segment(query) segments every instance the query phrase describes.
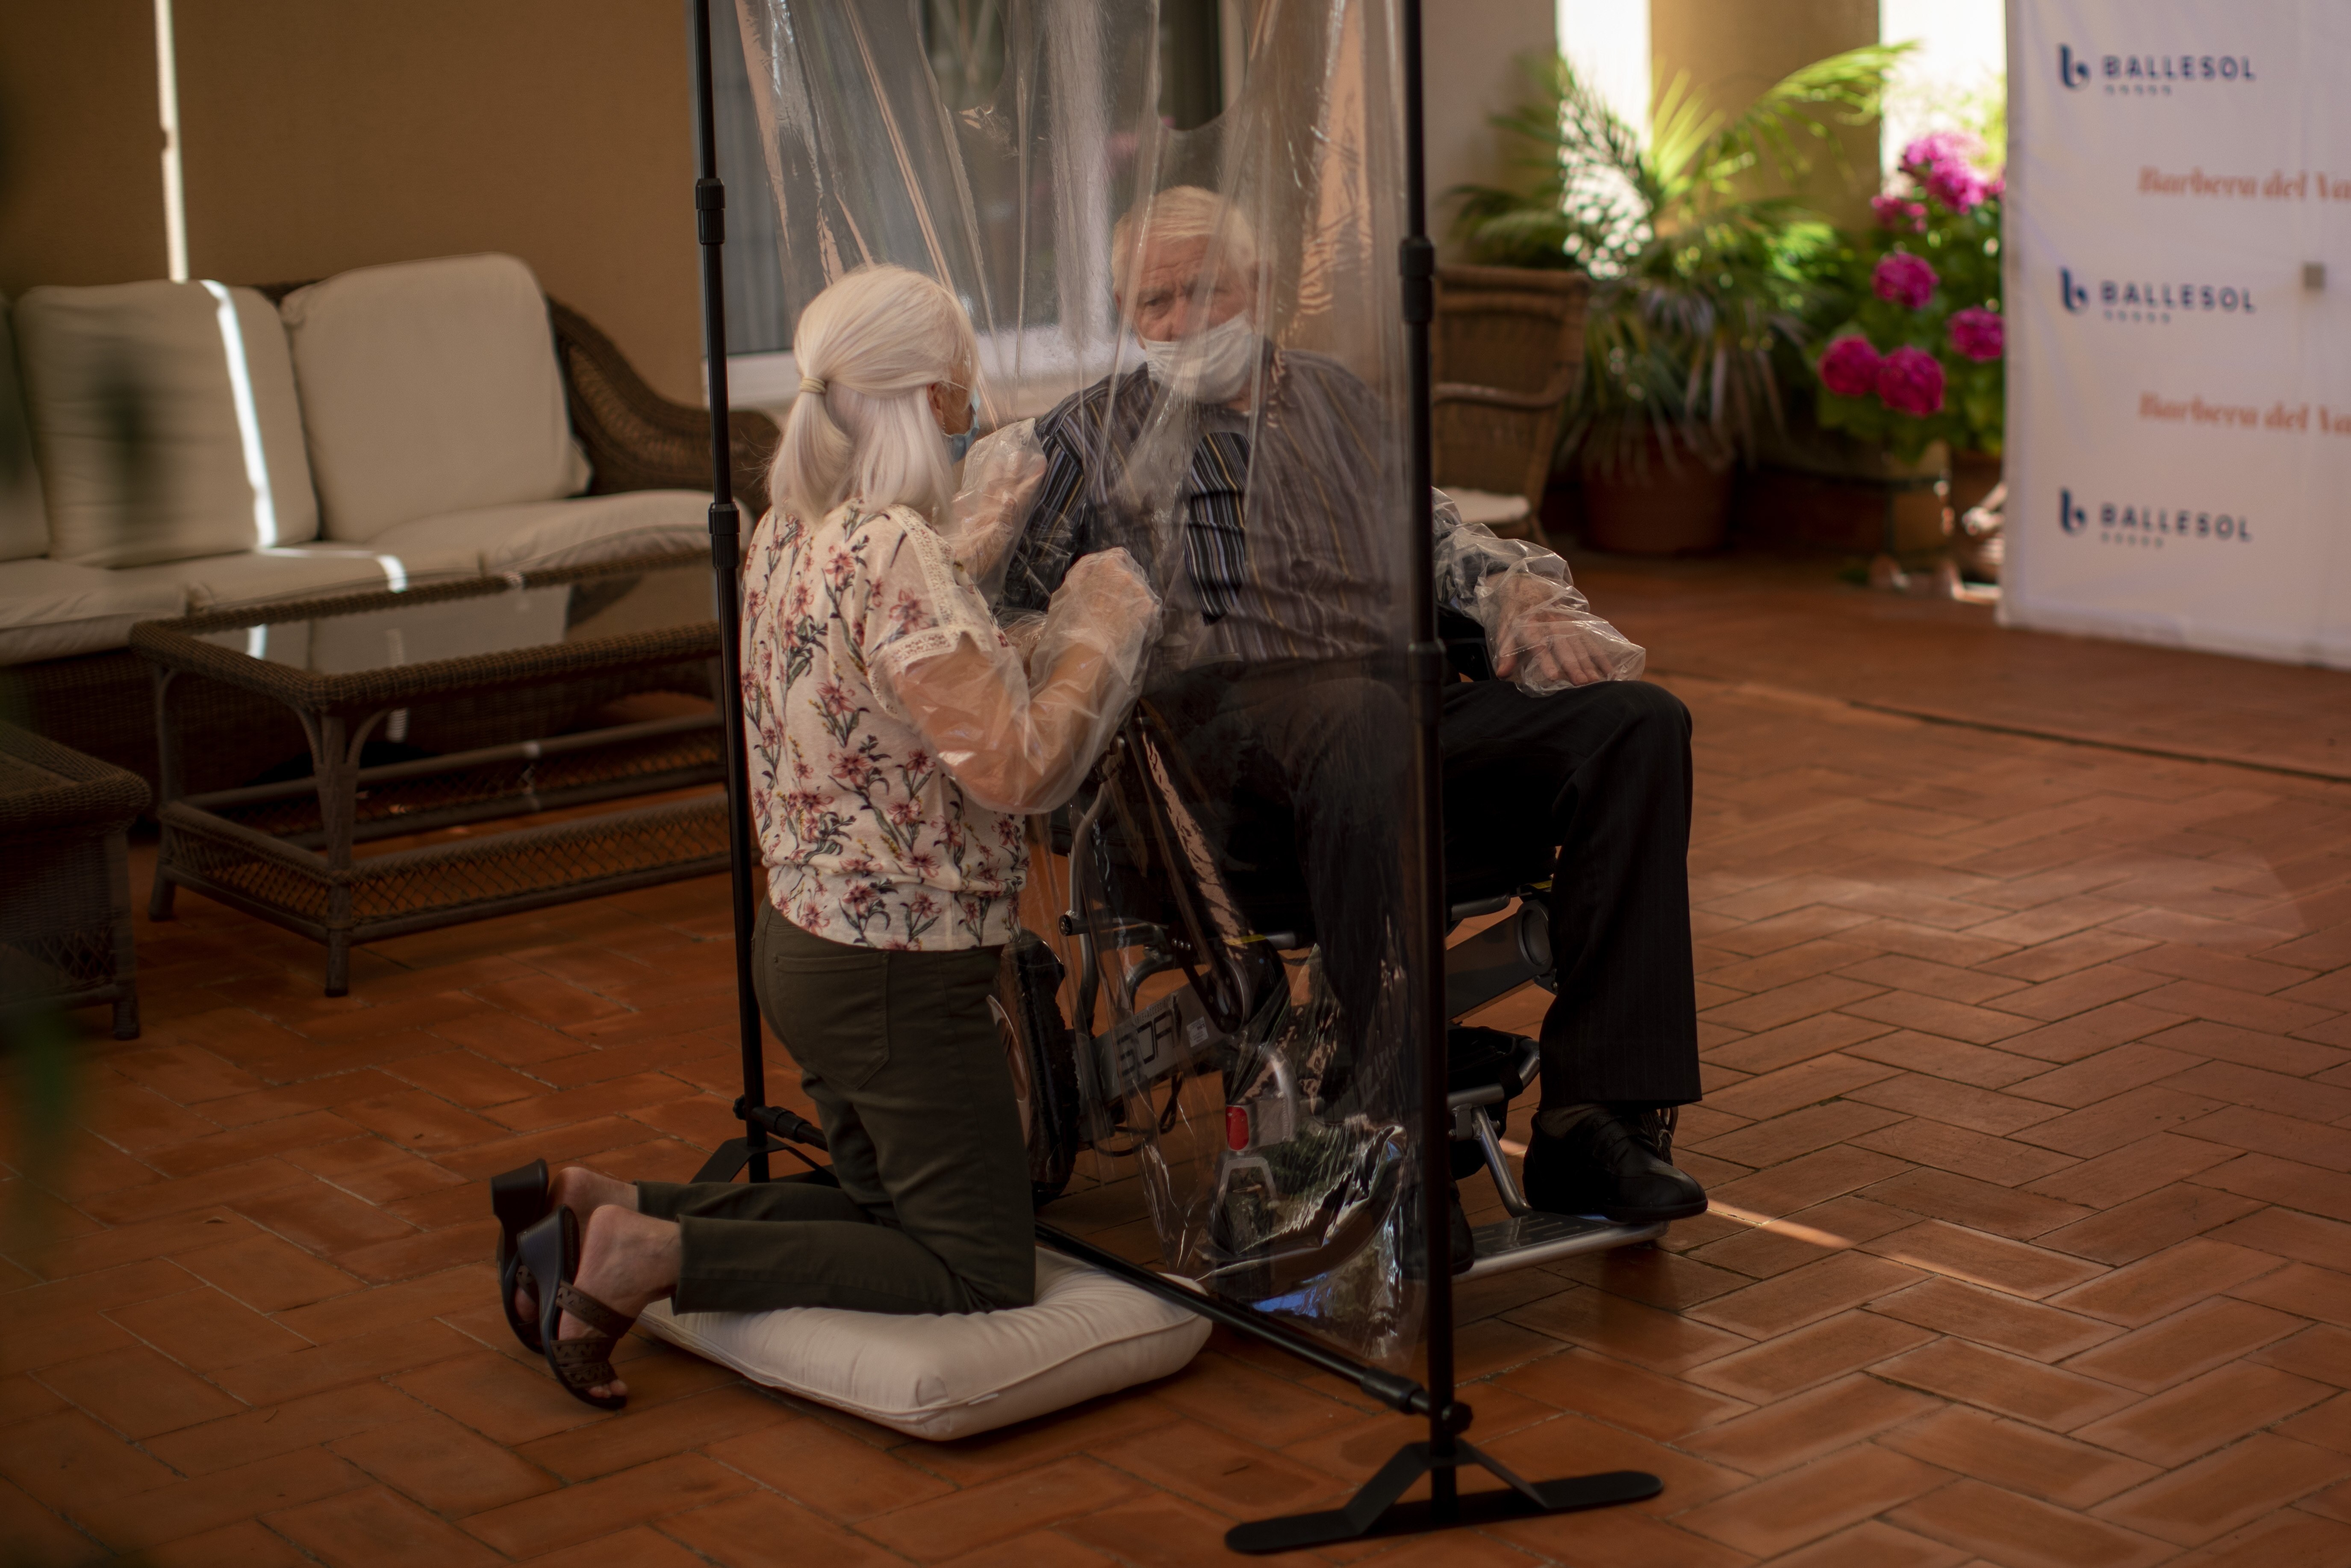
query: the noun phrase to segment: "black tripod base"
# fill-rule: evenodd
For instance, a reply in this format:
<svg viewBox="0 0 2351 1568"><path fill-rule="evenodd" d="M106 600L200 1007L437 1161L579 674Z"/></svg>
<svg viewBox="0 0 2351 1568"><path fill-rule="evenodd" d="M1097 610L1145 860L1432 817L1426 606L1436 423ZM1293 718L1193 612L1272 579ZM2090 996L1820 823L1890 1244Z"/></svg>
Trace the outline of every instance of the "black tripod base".
<svg viewBox="0 0 2351 1568"><path fill-rule="evenodd" d="M1349 1541L1429 1531L1633 1502L1656 1495L1664 1489L1658 1477L1644 1472L1620 1471L1534 1482L1528 1482L1466 1442L1456 1440L1450 1463L1435 1460L1428 1442L1413 1443L1400 1449L1343 1509L1241 1523L1227 1532L1226 1546L1238 1553L1265 1554L1325 1546ZM1506 1489L1464 1494L1441 1506L1432 1499L1404 1503L1395 1500L1424 1474L1470 1466L1484 1469L1510 1484Z"/></svg>

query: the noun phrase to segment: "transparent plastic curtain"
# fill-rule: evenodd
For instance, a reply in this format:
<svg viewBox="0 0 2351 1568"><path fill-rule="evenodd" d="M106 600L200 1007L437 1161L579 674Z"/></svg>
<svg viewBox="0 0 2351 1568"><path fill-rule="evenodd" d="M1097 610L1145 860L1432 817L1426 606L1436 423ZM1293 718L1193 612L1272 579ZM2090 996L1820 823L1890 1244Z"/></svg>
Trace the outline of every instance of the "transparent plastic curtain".
<svg viewBox="0 0 2351 1568"><path fill-rule="evenodd" d="M1399 1364L1417 1333L1419 1069L1405 961L1416 831L1403 652L1408 640L1407 381L1395 263L1404 212L1398 59L1393 0L1258 0L1249 15L1246 78L1210 123L1180 132L1161 120L1156 0L738 0L743 38L783 226L783 286L795 308L852 267L886 261L937 277L963 299L980 338L983 423L1032 445L1042 430L1081 457L1080 490L1015 528L1003 617L1050 592L1071 516L1091 549L1123 544L1145 566L1167 607L1138 705L1075 801L1031 825L1031 882L1028 973L1059 980L1058 1018L1028 1021L1068 1043L1021 1080L1033 1121L1044 1098L1075 1099L1075 1185L1102 1190L1072 1203L1094 1228L1147 1212L1165 1269L1304 1323L1371 1359ZM1191 315L1148 370L1136 320L1173 288ZM1232 315L1233 293L1254 335L1235 392ZM1128 214L1137 243L1114 253L1113 224Z"/></svg>

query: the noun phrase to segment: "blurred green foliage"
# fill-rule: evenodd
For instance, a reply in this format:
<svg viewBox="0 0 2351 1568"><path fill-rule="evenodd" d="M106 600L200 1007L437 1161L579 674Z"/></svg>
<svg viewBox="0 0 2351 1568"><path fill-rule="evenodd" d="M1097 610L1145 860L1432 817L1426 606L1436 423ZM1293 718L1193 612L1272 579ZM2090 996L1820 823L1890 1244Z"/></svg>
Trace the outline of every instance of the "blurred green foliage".
<svg viewBox="0 0 2351 1568"><path fill-rule="evenodd" d="M1582 269L1593 278L1582 380L1570 397L1562 455L1592 473L1641 472L1655 449L1671 465L1687 456L1713 466L1755 455L1760 441L1784 420L1782 390L1823 301L1838 235L1795 194L1757 193L1774 175L1785 188L1801 188L1825 153L1837 157L1836 127L1867 124L1876 114L1889 74L1912 46L1878 44L1829 57L1791 72L1734 117L1717 112L1683 74L1657 91L1646 141L1559 56L1527 62L1536 91L1527 104L1490 120L1513 146L1514 183L1463 186L1455 233L1474 260L1489 265Z"/></svg>

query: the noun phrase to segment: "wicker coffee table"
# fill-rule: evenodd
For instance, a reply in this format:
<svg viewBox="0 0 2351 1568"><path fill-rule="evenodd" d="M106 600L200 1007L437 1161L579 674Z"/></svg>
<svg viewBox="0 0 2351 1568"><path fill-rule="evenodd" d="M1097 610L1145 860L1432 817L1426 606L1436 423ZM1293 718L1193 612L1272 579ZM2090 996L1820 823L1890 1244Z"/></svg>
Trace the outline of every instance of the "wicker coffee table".
<svg viewBox="0 0 2351 1568"><path fill-rule="evenodd" d="M651 690L710 696L718 682L709 564L699 551L386 592L214 612L134 627L131 645L153 665L161 759L161 842L151 913L167 919L179 885L324 942L327 995L346 994L353 944L726 869L728 838L723 795L702 788L723 782L721 720L715 710L611 726L590 716L614 696ZM204 746L205 691L224 685L267 696L298 720L309 754L307 775L297 759L277 779L187 796L180 789L186 749ZM627 797L684 790L685 797L589 812L579 809ZM561 819L481 832L469 825L546 812ZM360 854L360 845L422 835L428 841Z"/></svg>

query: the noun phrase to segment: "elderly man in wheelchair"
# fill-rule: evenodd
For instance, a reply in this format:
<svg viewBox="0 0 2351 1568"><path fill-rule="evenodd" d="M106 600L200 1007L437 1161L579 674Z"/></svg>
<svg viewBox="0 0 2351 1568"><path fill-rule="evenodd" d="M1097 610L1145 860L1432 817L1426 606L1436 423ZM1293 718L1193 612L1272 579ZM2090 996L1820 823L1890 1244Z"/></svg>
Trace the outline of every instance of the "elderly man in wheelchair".
<svg viewBox="0 0 2351 1568"><path fill-rule="evenodd" d="M1034 936L1016 943L1007 1019L1033 1042L1025 1088L1040 1198L1059 1190L1076 1144L1146 1137L1173 1126L1188 1074L1196 1094L1210 1061L1222 1081L1226 1146L1217 1152L1209 1257L1252 1276L1229 1282L1249 1296L1280 1289L1261 1230L1311 1142L1320 1243L1289 1277L1323 1266L1393 1210L1382 1140L1403 1136L1373 1111L1374 1071L1359 1050L1402 1003L1394 912L1403 905L1402 865L1384 806L1400 797L1412 734L1374 542L1395 532L1350 476L1376 471L1384 413L1363 382L1332 359L1270 342L1256 319L1265 307L1256 243L1244 214L1196 187L1162 191L1120 222L1112 241L1121 319L1132 324L1144 366L1097 382L1037 423L1044 470L1015 532L991 551L1001 618L1041 610L1076 559L1125 544L1142 559L1156 538L1168 612L1156 675L1098 766L1090 788L1055 818L1051 847L1070 855L1062 937L1075 944L1077 1017L1064 1020L1063 966ZM1652 1228L1706 1207L1700 1186L1670 1163L1674 1110L1699 1097L1686 865L1691 783L1688 716L1664 689L1639 681L1643 653L1593 613L1552 552L1467 525L1442 500L1434 507L1441 620L1457 678L1442 689L1442 753L1447 892L1457 921L1516 911L1449 950L1446 977L1457 1180L1484 1166L1514 1220L1479 1235L1477 1250L1540 1252L1547 1216ZM1460 1018L1531 979L1554 992L1537 1041L1460 1025ZM1500 1147L1503 1109L1539 1077L1521 1184ZM1458 1220L1451 1267L1458 1272L1509 1264L1472 1252ZM1280 953L1313 948L1320 983L1302 986ZM1155 517L1131 500L1179 491Z"/></svg>

